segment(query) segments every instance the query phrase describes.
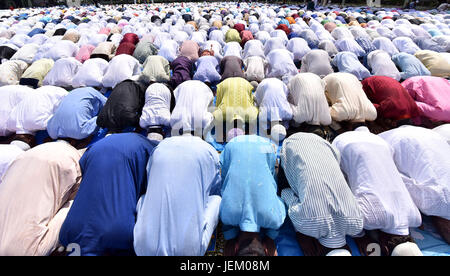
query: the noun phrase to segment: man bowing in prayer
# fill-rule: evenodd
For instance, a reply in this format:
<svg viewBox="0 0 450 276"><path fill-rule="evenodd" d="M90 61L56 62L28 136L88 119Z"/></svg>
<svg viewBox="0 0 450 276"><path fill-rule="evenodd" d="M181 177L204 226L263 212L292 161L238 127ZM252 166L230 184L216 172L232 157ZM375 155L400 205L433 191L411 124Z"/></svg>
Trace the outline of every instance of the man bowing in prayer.
<svg viewBox="0 0 450 276"><path fill-rule="evenodd" d="M303 252L307 256L315 256L341 254L350 256L349 248L346 244L346 235L354 236L360 233L363 227L363 218L357 203L345 179L339 166L340 155L338 151L325 140L315 134L299 132L284 140L281 152L281 175L279 171L279 185L281 192L281 196L288 208L288 214L297 233L297 239Z"/></svg>
<svg viewBox="0 0 450 276"><path fill-rule="evenodd" d="M132 133L121 133L109 135L89 147L79 162L84 175L78 193L63 225L59 236L61 244L65 247L72 243L80 245L80 255L134 255L133 242L133 231L136 219L136 205L141 195L145 193L147 184L145 169L149 158L157 142L150 141L140 134Z"/></svg>
<svg viewBox="0 0 450 276"><path fill-rule="evenodd" d="M156 147L147 165L148 184L147 193L140 198L137 209L137 221L134 230L134 248L137 255L203 256L207 249L213 232L218 223L220 202L221 202L220 191L221 182L219 157L215 149L199 137L188 135L166 138Z"/></svg>
<svg viewBox="0 0 450 276"><path fill-rule="evenodd" d="M423 255L414 243L408 229L421 226L421 216L402 180L402 178L395 165L390 146L380 137L370 132L367 127L362 126L353 131L344 133L334 138L333 145L341 152L341 169L345 174L350 187L356 199L364 218L364 230L378 230L379 243L383 254L389 256L395 251L403 247L408 248L407 255ZM373 242L364 232L354 239L363 255L368 255L367 246Z"/></svg>
<svg viewBox="0 0 450 276"><path fill-rule="evenodd" d="M245 256L277 256L274 241L278 234L278 230L284 222L286 215L285 205L277 195L277 189L275 180L276 146L268 139L254 135L241 135L230 139L220 157L222 166L222 176L223 180L222 193L223 198L220 210L220 218L224 225L222 229L227 242L225 246L225 255L232 256L236 255Z"/></svg>
<svg viewBox="0 0 450 276"><path fill-rule="evenodd" d="M449 199L450 183L450 149L445 138L434 131L426 128L405 125L379 134L391 147L393 151L392 155L395 163L398 169L402 174L403 181L413 200L420 211L424 214L432 217L432 220L438 232L448 244L450 241L450 203Z"/></svg>
<svg viewBox="0 0 450 276"><path fill-rule="evenodd" d="M97 114L91 110L90 102L79 94L96 95L87 93L81 89L81 91L73 91L65 101L56 110L48 129L54 139L59 141L42 144L21 154L11 164L4 176L0 188L0 255L49 255L57 248L59 232L72 204L80 184L82 173L79 162L84 150L76 150L84 148L89 140L89 136L94 133L95 128L88 127L89 123L83 125L81 121L90 122ZM99 105L102 101L99 96Z"/></svg>

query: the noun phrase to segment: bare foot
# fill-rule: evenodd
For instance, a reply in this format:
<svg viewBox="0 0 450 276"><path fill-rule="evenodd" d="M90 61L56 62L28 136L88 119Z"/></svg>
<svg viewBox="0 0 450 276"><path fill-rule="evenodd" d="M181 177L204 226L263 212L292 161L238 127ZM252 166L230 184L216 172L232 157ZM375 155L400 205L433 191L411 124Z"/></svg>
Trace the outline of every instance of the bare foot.
<svg viewBox="0 0 450 276"><path fill-rule="evenodd" d="M450 220L445 219L445 218L434 216L431 217L433 223L436 228L436 229L443 239L449 244L450 244Z"/></svg>

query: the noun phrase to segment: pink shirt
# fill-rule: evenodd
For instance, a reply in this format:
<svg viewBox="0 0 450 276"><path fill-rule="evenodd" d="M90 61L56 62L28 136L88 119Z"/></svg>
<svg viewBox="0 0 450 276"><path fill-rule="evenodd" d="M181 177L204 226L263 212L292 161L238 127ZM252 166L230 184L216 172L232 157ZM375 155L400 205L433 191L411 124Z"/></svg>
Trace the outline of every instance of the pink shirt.
<svg viewBox="0 0 450 276"><path fill-rule="evenodd" d="M417 77L412 77L402 82L402 85L415 100L418 107L422 112L424 116L433 120L450 122L450 84L446 79L438 77L428 76L415 76Z"/></svg>
<svg viewBox="0 0 450 276"><path fill-rule="evenodd" d="M96 47L92 45L86 44L88 45L83 45L79 50L75 57L79 62L83 63L90 58L90 56L93 51Z"/></svg>
<svg viewBox="0 0 450 276"><path fill-rule="evenodd" d="M110 28L104 27L106 28L102 28L98 33L100 34L104 34L109 35L110 31L111 31Z"/></svg>
<svg viewBox="0 0 450 276"><path fill-rule="evenodd" d="M191 60L195 62L199 57L199 46L196 42L189 40L183 42L180 48L180 55L187 57Z"/></svg>

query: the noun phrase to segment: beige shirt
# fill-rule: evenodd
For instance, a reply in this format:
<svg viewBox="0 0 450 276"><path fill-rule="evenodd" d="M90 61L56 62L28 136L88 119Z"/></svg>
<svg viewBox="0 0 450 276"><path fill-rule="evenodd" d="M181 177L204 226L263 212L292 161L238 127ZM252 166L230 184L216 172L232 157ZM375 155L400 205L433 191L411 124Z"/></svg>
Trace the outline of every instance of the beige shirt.
<svg viewBox="0 0 450 276"><path fill-rule="evenodd" d="M335 73L327 75L323 80L326 82L326 96L331 103L330 112L332 119L336 121L349 121L356 122L373 121L377 118L377 113L375 108L366 95L359 80L353 74L347 73Z"/></svg>
<svg viewBox="0 0 450 276"><path fill-rule="evenodd" d="M152 81L157 82L168 82L170 78L170 65L167 59L161 56L157 55L148 56L143 66L144 67L141 76L144 81L148 82Z"/></svg>
<svg viewBox="0 0 450 276"><path fill-rule="evenodd" d="M94 50L91 54L91 55L96 54L102 54L106 55L110 58L112 58L113 57L116 50L116 47L114 43L112 42L101 42Z"/></svg>
<svg viewBox="0 0 450 276"><path fill-rule="evenodd" d="M39 80L38 86L42 86L42 84L43 80L48 73L52 68L55 62L51 59L40 59L36 61L29 67L28 67L22 76L22 78L30 78Z"/></svg>
<svg viewBox="0 0 450 276"><path fill-rule="evenodd" d="M433 76L446 78L450 77L450 63L448 63L444 56L443 56L436 52L428 50L423 50L415 52L415 57L419 59L431 73L432 75Z"/></svg>
<svg viewBox="0 0 450 276"><path fill-rule="evenodd" d="M58 245L59 232L70 208L81 181L81 170L79 164L82 152L78 151L66 142L61 141L42 144L20 155L10 166L3 177L0 187L0 255L48 255L54 251Z"/></svg>

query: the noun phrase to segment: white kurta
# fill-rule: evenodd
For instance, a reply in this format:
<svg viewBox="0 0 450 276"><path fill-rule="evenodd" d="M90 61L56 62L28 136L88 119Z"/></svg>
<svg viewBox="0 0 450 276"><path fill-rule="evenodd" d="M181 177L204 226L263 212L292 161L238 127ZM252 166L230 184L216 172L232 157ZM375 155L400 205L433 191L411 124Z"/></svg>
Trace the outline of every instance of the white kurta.
<svg viewBox="0 0 450 276"><path fill-rule="evenodd" d="M408 192L400 174L397 169L392 157L393 153L389 144L378 136L371 133L367 127L360 127L354 131L344 133L335 138L333 144L340 151L341 157L341 168L345 174L350 187L358 203L360 209L364 217L364 229L370 230L379 229L387 233L397 235L408 235L410 227L417 227L421 225L421 215Z"/></svg>
<svg viewBox="0 0 450 276"><path fill-rule="evenodd" d="M265 58L264 49L264 47L261 41L254 39L249 41L248 41L245 43L242 56L243 56L243 59L245 59L249 57L258 56L262 58Z"/></svg>
<svg viewBox="0 0 450 276"><path fill-rule="evenodd" d="M72 87L98 87L102 86L102 80L107 69L109 64L107 61L101 58L95 58L85 61L74 77L72 81Z"/></svg>
<svg viewBox="0 0 450 276"><path fill-rule="evenodd" d="M54 86L43 86L30 93L19 103L13 108L7 120L6 124L8 131L18 134L33 134L40 130L46 130L48 122L53 115L62 99L68 92L62 88Z"/></svg>
<svg viewBox="0 0 450 276"><path fill-rule="evenodd" d="M254 81L261 82L265 77L265 69L267 65L267 62L262 57L258 56L252 56L243 60L243 61L245 68L245 78L249 81Z"/></svg>
<svg viewBox="0 0 450 276"><path fill-rule="evenodd" d="M26 44L21 48L12 56L10 60L21 60L27 63L27 64L31 64L33 61L34 57L38 51L40 45L36 44Z"/></svg>
<svg viewBox="0 0 450 276"><path fill-rule="evenodd" d="M445 124L443 125L442 125L433 129L435 131L446 139L450 146L450 124Z"/></svg>
<svg viewBox="0 0 450 276"><path fill-rule="evenodd" d="M312 73L300 73L291 79L288 86L290 93L288 99L289 102L293 111L293 117L294 121L300 124L305 122L311 125L328 125L332 122L329 108L325 94L325 82L318 76Z"/></svg>
<svg viewBox="0 0 450 276"><path fill-rule="evenodd" d="M235 56L241 58L242 47L241 46L238 42L232 41L234 42L230 42L226 43L224 47L223 46L224 57L229 56Z"/></svg>
<svg viewBox="0 0 450 276"><path fill-rule="evenodd" d="M280 78L286 85L290 79L298 73L298 70L295 65L293 61L293 54L285 49L277 49L273 50L267 55L266 60L268 64L266 68L266 77L272 78L270 77Z"/></svg>
<svg viewBox="0 0 450 276"><path fill-rule="evenodd" d="M133 57L129 55L124 54L120 55L114 57L110 62L107 70L102 80L103 86L105 87L109 87L113 88L119 83L141 73L141 69L139 61Z"/></svg>
<svg viewBox="0 0 450 276"><path fill-rule="evenodd" d="M79 61L72 57L59 59L54 63L54 65L46 76L43 81L43 85L51 85L63 87L71 87L73 78L78 72L82 65Z"/></svg>
<svg viewBox="0 0 450 276"><path fill-rule="evenodd" d="M12 162L22 153L24 152L22 149L14 145L0 145L0 187L1 185L3 176Z"/></svg>
<svg viewBox="0 0 450 276"><path fill-rule="evenodd" d="M391 40L385 37L378 37L380 38L376 38L372 41L374 46L379 50L382 50L386 52L391 56L399 53L398 49L396 47L392 42Z"/></svg>
<svg viewBox="0 0 450 276"><path fill-rule="evenodd" d="M201 128L206 128L213 120L213 115L209 112L208 108L212 102L213 98L213 94L210 88L205 84L196 80L190 80L182 83L174 90L174 95L176 102L176 104L171 116L170 123L173 132L182 129L185 131L192 131Z"/></svg>
<svg viewBox="0 0 450 276"><path fill-rule="evenodd" d="M140 126L145 129L145 128L153 126L170 126L170 115L171 93L169 89L164 84L158 83L154 83L147 88L145 95L145 102L140 119Z"/></svg>
<svg viewBox="0 0 450 276"><path fill-rule="evenodd" d="M329 74L334 73L330 63L331 59L329 55L326 51L322 50L312 50L302 58L302 64L300 70L301 73L305 73L308 72L316 74L322 78Z"/></svg>
<svg viewBox="0 0 450 276"><path fill-rule="evenodd" d="M434 131L420 127L408 126L404 126L379 134L379 136L389 143L393 149L393 158L398 169L403 175L404 182L414 202L421 212L426 215L443 217L448 220L450 219L450 148L444 138Z"/></svg>
<svg viewBox="0 0 450 276"><path fill-rule="evenodd" d="M7 129L7 125L6 123L11 112L23 99L27 98L31 94L35 93L33 89L27 86L17 85L11 85L7 86L0 87L0 136L8 136L13 133Z"/></svg>
<svg viewBox="0 0 450 276"><path fill-rule="evenodd" d="M56 61L59 59L64 58L75 57L79 49L77 45L71 41L67 40L62 40L57 42L56 42L53 47L48 50L44 56L44 58L50 58Z"/></svg>
<svg viewBox="0 0 450 276"><path fill-rule="evenodd" d="M285 42L282 38L277 37L273 37L269 39L268 39L264 45L264 53L266 56L272 51L276 49L286 49Z"/></svg>
<svg viewBox="0 0 450 276"><path fill-rule="evenodd" d="M395 64L387 52L380 50L375 50L370 53L367 57L367 61L368 65L371 69L373 75L378 76L385 76L390 77L398 81L401 79L401 75Z"/></svg>
<svg viewBox="0 0 450 276"><path fill-rule="evenodd" d="M298 60L300 61L303 57L305 55L311 50L306 41L302 38L301 38L295 37L297 38L291 38L287 44L287 48L294 56L294 60Z"/></svg>
<svg viewBox="0 0 450 276"><path fill-rule="evenodd" d="M260 122L273 121L290 121L293 116L292 110L287 100L289 93L287 86L280 80L275 78L266 78L259 84L256 90L255 95L255 100L259 108L259 118Z"/></svg>
<svg viewBox="0 0 450 276"><path fill-rule="evenodd" d="M413 41L411 38L407 37L397 37L392 41L393 43L399 51L400 52L405 52L409 54L414 55L416 52L421 50Z"/></svg>

